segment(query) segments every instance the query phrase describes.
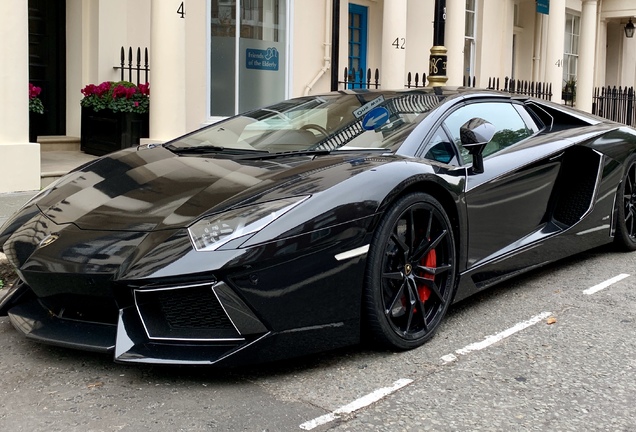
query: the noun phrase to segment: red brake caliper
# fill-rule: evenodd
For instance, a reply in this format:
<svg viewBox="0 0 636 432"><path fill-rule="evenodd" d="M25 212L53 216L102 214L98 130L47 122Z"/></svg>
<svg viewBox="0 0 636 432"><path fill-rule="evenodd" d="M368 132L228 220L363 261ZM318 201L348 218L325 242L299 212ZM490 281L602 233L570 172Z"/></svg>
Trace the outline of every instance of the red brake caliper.
<svg viewBox="0 0 636 432"><path fill-rule="evenodd" d="M433 248L421 261L422 265L429 268L435 268L437 259L436 258L436 252ZM430 297L431 290L425 286L418 286L418 293L421 301L424 302ZM434 274L426 274L422 277L430 280L434 280Z"/></svg>

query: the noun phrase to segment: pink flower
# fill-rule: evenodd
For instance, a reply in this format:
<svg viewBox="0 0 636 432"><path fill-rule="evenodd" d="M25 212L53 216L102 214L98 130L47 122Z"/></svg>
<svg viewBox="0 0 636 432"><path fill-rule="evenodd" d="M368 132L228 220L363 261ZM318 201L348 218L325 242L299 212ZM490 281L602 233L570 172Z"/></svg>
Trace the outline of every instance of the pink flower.
<svg viewBox="0 0 636 432"><path fill-rule="evenodd" d="M140 93L143 95L149 95L149 83L144 83L146 84L139 84L138 88L139 88Z"/></svg>
<svg viewBox="0 0 636 432"><path fill-rule="evenodd" d="M96 91L96 86L92 84L89 84L83 89L81 91L84 96L89 96L95 93Z"/></svg>
<svg viewBox="0 0 636 432"><path fill-rule="evenodd" d="M95 92L98 96L102 96L110 90L112 84L110 81L106 81L97 86Z"/></svg>
<svg viewBox="0 0 636 432"><path fill-rule="evenodd" d="M139 102L137 101L135 101L134 104L135 107L138 107L139 106Z"/></svg>
<svg viewBox="0 0 636 432"><path fill-rule="evenodd" d="M29 83L29 98L32 99L36 97L38 97L41 92L41 88Z"/></svg>

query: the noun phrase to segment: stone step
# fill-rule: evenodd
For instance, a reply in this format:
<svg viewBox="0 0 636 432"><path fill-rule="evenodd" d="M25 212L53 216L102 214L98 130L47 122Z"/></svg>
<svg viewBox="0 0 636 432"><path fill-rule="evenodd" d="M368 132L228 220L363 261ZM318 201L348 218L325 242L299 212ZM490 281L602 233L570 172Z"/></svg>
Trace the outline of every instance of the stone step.
<svg viewBox="0 0 636 432"><path fill-rule="evenodd" d="M38 136L37 141L40 145L41 152L60 151L80 151L80 137L62 136Z"/></svg>

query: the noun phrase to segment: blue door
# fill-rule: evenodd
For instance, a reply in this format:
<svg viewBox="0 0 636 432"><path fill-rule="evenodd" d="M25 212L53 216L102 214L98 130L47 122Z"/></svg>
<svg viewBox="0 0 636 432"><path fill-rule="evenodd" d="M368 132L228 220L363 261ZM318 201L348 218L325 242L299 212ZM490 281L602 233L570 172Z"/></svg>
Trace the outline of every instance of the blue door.
<svg viewBox="0 0 636 432"><path fill-rule="evenodd" d="M365 77L365 72L367 68L366 62L367 52L367 38L368 8L366 7L354 4L349 4L349 51L348 56L349 80L351 81L348 86L350 88L362 87L361 83L366 82Z"/></svg>

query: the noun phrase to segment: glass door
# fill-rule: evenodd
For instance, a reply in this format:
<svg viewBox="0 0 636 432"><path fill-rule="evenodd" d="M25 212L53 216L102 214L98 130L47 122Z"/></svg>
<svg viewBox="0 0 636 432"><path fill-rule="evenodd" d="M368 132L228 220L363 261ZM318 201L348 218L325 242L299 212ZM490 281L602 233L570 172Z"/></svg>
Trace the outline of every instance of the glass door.
<svg viewBox="0 0 636 432"><path fill-rule="evenodd" d="M349 48L348 59L349 81L348 88L361 88L361 83L365 83L365 78L367 59L367 54L368 8L366 7L354 4L349 4Z"/></svg>

